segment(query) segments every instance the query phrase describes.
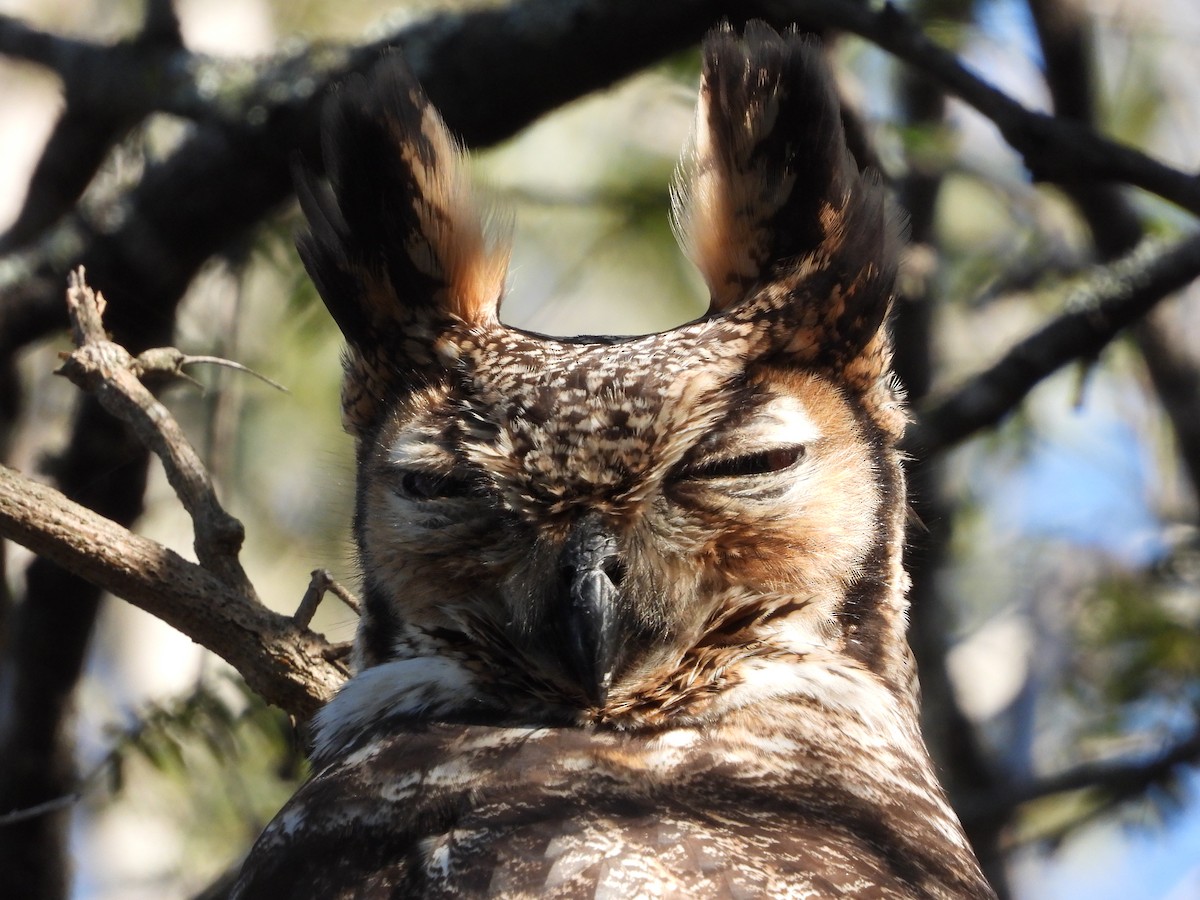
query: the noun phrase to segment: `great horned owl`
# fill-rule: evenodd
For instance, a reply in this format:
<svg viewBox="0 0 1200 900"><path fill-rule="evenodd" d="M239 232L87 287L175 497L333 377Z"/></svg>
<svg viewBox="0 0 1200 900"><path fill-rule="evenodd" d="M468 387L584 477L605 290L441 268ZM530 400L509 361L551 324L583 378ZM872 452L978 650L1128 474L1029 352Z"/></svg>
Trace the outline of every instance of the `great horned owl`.
<svg viewBox="0 0 1200 900"><path fill-rule="evenodd" d="M302 258L347 341L344 423L357 439L358 484L355 531L364 578L365 610L357 645L359 672L315 720L314 774L255 844L235 897L777 897L978 898L993 897L936 780L918 729L912 661L904 636L907 580L901 560L906 498L897 445L906 418L892 380L886 320L895 276L898 227L878 181L859 172L846 148L834 86L815 41L752 23L742 36L722 27L706 39L696 128L674 189L677 231L711 290L707 313L665 333L629 338L553 338L501 325L507 245L472 193L459 149L402 62L384 59L368 78L347 84L332 104L323 135L329 187L302 173L298 191L311 231L299 241Z"/></svg>

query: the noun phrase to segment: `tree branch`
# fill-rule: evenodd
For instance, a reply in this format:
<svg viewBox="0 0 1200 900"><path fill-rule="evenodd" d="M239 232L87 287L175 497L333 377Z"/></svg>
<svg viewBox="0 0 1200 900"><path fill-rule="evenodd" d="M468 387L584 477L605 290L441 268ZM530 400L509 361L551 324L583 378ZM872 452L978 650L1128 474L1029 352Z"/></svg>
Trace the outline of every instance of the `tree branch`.
<svg viewBox="0 0 1200 900"><path fill-rule="evenodd" d="M852 0L768 0L765 5L779 18L792 17L807 24L813 22L854 33L930 76L996 124L1007 142L1022 155L1033 179L1066 184L1105 180L1129 183L1155 194L1200 216L1200 178L1166 165L1134 149L1097 134L1085 124L1030 110L968 70L956 56L931 40L910 17L889 1L879 8Z"/></svg>
<svg viewBox="0 0 1200 900"><path fill-rule="evenodd" d="M251 587L237 556L245 535L243 525L221 507L209 474L173 416L138 379L149 372L147 361L168 357L168 367L161 372L169 376L175 373L165 349L147 351L135 359L121 346L108 340L101 318L106 302L85 283L83 268L71 273L66 300L78 349L66 357L60 372L81 388L95 395L107 411L131 427L140 442L161 459L170 484L193 520L196 554L201 564L239 591L247 591Z"/></svg>
<svg viewBox="0 0 1200 900"><path fill-rule="evenodd" d="M358 599L347 589L331 577L327 569L319 568L310 572L310 582L298 608L291 618L299 625L305 628L309 625L326 593L331 592L357 615L361 614L361 608Z"/></svg>
<svg viewBox="0 0 1200 900"><path fill-rule="evenodd" d="M0 54L40 65L60 76L70 106L102 113L108 118L137 120L152 112L164 112L201 122L222 122L236 126L244 116L248 105L258 100L266 85L279 74L278 69L295 59L296 51L258 60L225 59L187 50L179 41L178 33L149 26L132 39L106 45L38 30L10 16L0 15ZM312 67L327 57L305 47L300 54L310 57Z"/></svg>
<svg viewBox="0 0 1200 900"><path fill-rule="evenodd" d="M262 606L252 592L237 589L200 565L188 561L154 541L135 534L73 501L54 489L33 481L6 466L0 466L0 534L154 615L229 662L261 696L299 718L306 718L330 697L347 675L339 666L329 663L331 645L321 636Z"/></svg>
<svg viewBox="0 0 1200 900"><path fill-rule="evenodd" d="M1200 497L1200 353L1181 324L1185 317L1178 304L1157 307L1137 325L1133 333L1162 406L1170 421L1195 496ZM1084 10L1077 3L1060 0L1028 0L1046 62L1046 81L1058 115L1090 123L1095 119L1091 65L1091 43ZM1125 253L1141 239L1144 231L1137 210L1122 193L1112 186L1070 186L1066 190L1090 228L1099 257L1106 260Z"/></svg>
<svg viewBox="0 0 1200 900"><path fill-rule="evenodd" d="M1044 779L1018 791L1018 802L1025 802L1056 794L1080 790L1098 790L1120 799L1138 795L1148 786L1167 778L1178 766L1200 761L1200 731L1194 731L1190 736L1144 760L1085 764Z"/></svg>
<svg viewBox="0 0 1200 900"><path fill-rule="evenodd" d="M185 283L198 264L288 196L287 157L296 146L315 159L318 99L327 85L366 65L385 46L400 47L449 123L472 147L494 143L560 103L608 83L690 43L724 13L740 18L716 0L649 5L628 0L528 0L510 7L436 13L372 43L356 47L313 46L255 65L191 56L181 68L190 74L174 84L214 84L222 88L193 102L190 86L173 100L167 89L136 101L210 123L128 197L128 224L102 237L83 221L70 220L0 273L0 296L6 296L25 281L19 321L26 340L38 336L59 319L30 310L29 291L41 291L39 305L55 302L46 292L70 266L82 261L106 284L126 284ZM1200 181L1098 135L1082 124L1062 121L1029 110L969 72L954 56L928 39L910 18L890 5L877 12L850 0L764 0L738 12L764 15L778 25L797 19L812 27L835 27L857 33L931 76L997 123L1005 137L1022 153L1035 177L1066 182L1108 178L1140 186L1195 212L1200 212ZM152 273L107 273L111 259L155 261ZM103 52L80 72L114 64ZM0 304L0 335L13 333L4 306ZM137 89L122 88L117 97L137 95ZM161 195L173 198L169 208L161 208ZM74 43L74 52L85 55L91 51ZM0 19L12 30L20 24Z"/></svg>
<svg viewBox="0 0 1200 900"><path fill-rule="evenodd" d="M1029 337L1017 343L997 363L967 380L949 395L921 406L904 442L911 452L924 455L935 453L996 422L1014 409L1037 383L1071 361L1097 355L1106 344L1165 297L1200 276L1200 233L1168 244L1149 239L1127 257L1097 271L1067 302L1068 310Z"/></svg>
<svg viewBox="0 0 1200 900"><path fill-rule="evenodd" d="M120 203L122 224L115 230L99 228L78 214L68 217L23 251L0 260L0 352L61 326L58 289L68 270L82 262L96 281L108 286L109 302L121 308L126 294L153 305L173 303L201 263L252 227L290 195L289 161L297 149L319 166L318 121L323 91L352 72L366 69L386 46L400 49L449 124L469 146L485 146L504 139L549 110L628 75L692 43L725 14L739 22L749 11L719 0L684 0L650 5L638 0L526 0L508 6L434 12L375 41L356 46L314 45L255 64L189 56L193 74L159 89L117 84L116 97L102 101L120 104L126 94L203 122L196 132L164 163L153 168ZM100 52L81 71L101 80L108 65L117 70L124 64ZM205 87L200 107L188 107L192 82ZM10 313L8 299L13 293L22 296L17 310ZM172 101L171 84L184 85Z"/></svg>
<svg viewBox="0 0 1200 900"><path fill-rule="evenodd" d="M107 339L103 322L104 298L87 287L82 270L72 273L67 302L78 349L67 356L61 371L99 400L106 410L129 425L141 442L161 458L169 480L193 521L198 565L74 502L56 490L30 480L9 469L0 467L0 536L13 539L56 564L148 611L230 662L257 693L296 716L306 717L328 699L347 674L335 661L341 651L307 628L310 612L304 622L269 611L259 601L237 557L243 538L242 524L221 507L209 475L172 415L138 379L159 362L161 374L175 374L180 353L162 349L132 357L123 347Z"/></svg>
<svg viewBox="0 0 1200 900"><path fill-rule="evenodd" d="M107 205L114 214L98 220L81 206L65 216L62 198L39 186L26 201L39 212L27 224L23 249L0 258L0 365L21 345L65 326L59 290L69 270L83 262L94 282L106 286L109 329L131 353L169 343L175 307L198 268L213 255L240 241L291 194L290 159L298 151L318 162L320 95L329 84L371 63L386 43L398 44L455 129L474 146L499 140L563 101L608 84L694 41L724 10L715 0L647 4L636 0L526 0L515 4L424 15L380 41L343 50L319 46L269 59L263 67L233 62L219 69L204 68L205 58L193 57L195 84L220 90L218 101L240 109L235 121L207 108L193 112L199 123L170 157L147 168L137 185ZM48 559L37 559L26 571L27 599L9 616L0 681L0 703L7 711L0 733L0 797L8 808L29 806L64 794L73 771L62 722L84 658L98 606L98 592ZM66 491L128 524L140 510L146 463L116 422L91 401L81 404L57 474ZM22 825L0 842L0 872L21 896L51 896L65 891L66 859L60 813ZM300 714L313 709L321 679L272 687L270 671L261 676L242 668L258 691ZM81 128L82 148L67 148L70 167L92 171L111 130ZM89 107L86 73L81 91L69 93L67 102L105 122L103 104L138 95L139 85L116 85L114 96ZM240 629L241 640L266 642L266 660L281 657L270 633ZM91 76L99 84L120 63L95 54ZM187 101L191 82L184 79L174 102ZM296 667L283 658L283 676ZM225 653L254 657L231 646Z"/></svg>
<svg viewBox="0 0 1200 900"><path fill-rule="evenodd" d="M53 129L31 178L24 202L11 228L0 237L0 254L29 243L70 209L91 181L111 148L148 111L143 104L122 105L137 96L138 90L112 90L119 66L103 64L115 60L145 60L161 69L129 83L159 90L178 76L174 66L160 64L182 50L179 24L170 0L148 1L141 33L115 50L55 36L29 27L10 17L0 15L0 53L46 65L61 74L69 103Z"/></svg>
<svg viewBox="0 0 1200 900"><path fill-rule="evenodd" d="M1122 760L1083 764L1054 775L1023 785L1010 785L985 800L971 803L961 810L964 821L993 818L1008 819L1015 808L1023 804L1060 794L1081 791L1096 792L1105 797L1108 805L1141 795L1150 787L1171 778L1179 767L1200 762L1200 730L1193 730L1189 735L1159 752L1139 760Z"/></svg>
<svg viewBox="0 0 1200 900"><path fill-rule="evenodd" d="M6 827L40 818L48 814L69 808L78 802L83 796L79 794L68 794L31 806L0 814L0 828Z"/></svg>

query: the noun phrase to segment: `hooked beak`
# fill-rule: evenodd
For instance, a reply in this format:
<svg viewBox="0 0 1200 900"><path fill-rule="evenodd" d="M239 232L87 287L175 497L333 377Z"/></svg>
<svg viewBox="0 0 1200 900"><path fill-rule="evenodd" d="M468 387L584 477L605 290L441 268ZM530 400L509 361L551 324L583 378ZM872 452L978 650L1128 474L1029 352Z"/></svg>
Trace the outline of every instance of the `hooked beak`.
<svg viewBox="0 0 1200 900"><path fill-rule="evenodd" d="M566 641L565 660L593 707L605 707L619 651L618 603L619 587L625 568L619 553L616 538L595 513L582 517L572 529L560 557L560 616Z"/></svg>

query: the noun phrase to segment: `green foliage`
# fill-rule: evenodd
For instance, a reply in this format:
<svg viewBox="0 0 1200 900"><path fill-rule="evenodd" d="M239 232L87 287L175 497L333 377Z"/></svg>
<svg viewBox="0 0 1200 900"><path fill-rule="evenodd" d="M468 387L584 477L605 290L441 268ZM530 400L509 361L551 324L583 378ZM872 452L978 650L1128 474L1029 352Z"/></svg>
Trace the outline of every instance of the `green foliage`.
<svg viewBox="0 0 1200 900"><path fill-rule="evenodd" d="M1200 608L1193 585L1180 580L1169 561L1165 566L1146 572L1119 572L1090 586L1084 602L1087 612L1081 619L1077 657L1083 682L1099 690L1105 701L1119 707L1142 702L1153 696L1186 699L1189 692L1195 693L1200 682ZM1174 553L1194 555L1195 548L1179 548Z"/></svg>
<svg viewBox="0 0 1200 900"><path fill-rule="evenodd" d="M181 836L180 878L197 890L235 861L307 774L307 762L288 716L263 702L235 675L223 669L202 679L189 694L143 708L129 724L105 731L111 747L84 784L85 797L97 814L127 811L136 817L171 820Z"/></svg>

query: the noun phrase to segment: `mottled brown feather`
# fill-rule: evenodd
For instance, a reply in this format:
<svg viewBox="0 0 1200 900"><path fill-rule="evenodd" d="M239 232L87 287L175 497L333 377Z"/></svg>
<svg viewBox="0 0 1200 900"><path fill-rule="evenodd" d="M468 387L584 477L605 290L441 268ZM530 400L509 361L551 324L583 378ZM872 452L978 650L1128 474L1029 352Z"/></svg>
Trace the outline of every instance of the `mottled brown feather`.
<svg viewBox="0 0 1200 900"><path fill-rule="evenodd" d="M471 207L456 150L409 76L388 65L346 90L326 125L330 194L308 179L299 188L311 229L301 253L349 344L344 411L359 443L355 529L366 601L356 651L360 671L316 718L312 756L315 774L258 839L234 897L834 898L985 900L993 897L940 787L919 732L911 653L905 639L908 579L901 562L906 498L898 448L905 413L891 378L886 318L893 288L897 228L878 179L860 174L845 149L834 86L818 43L753 22L742 37L723 27L707 38L695 154L680 201L684 236L713 291L709 314L665 333L632 338L552 339L505 327L494 318L502 276Z"/></svg>

